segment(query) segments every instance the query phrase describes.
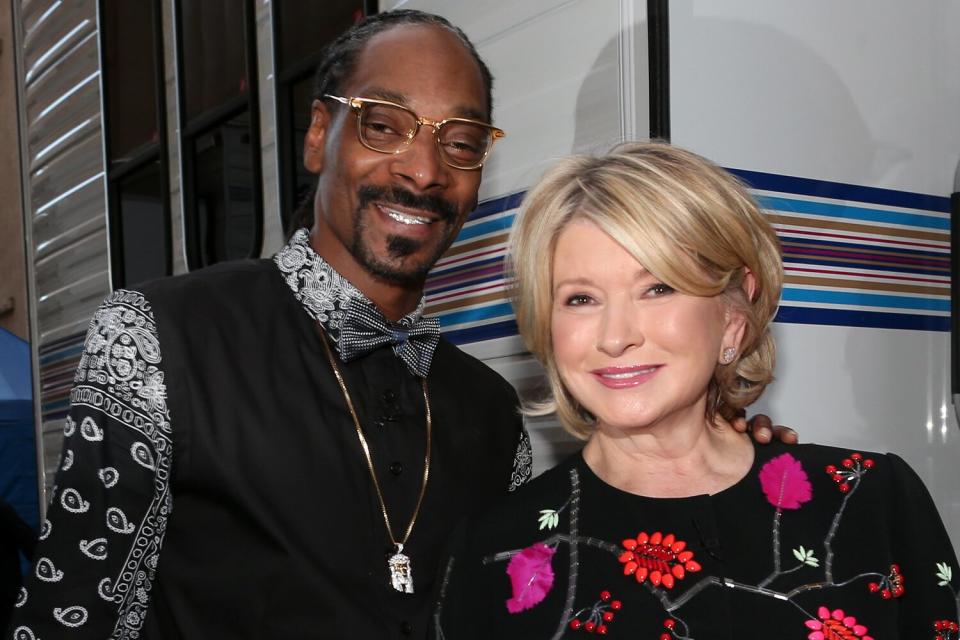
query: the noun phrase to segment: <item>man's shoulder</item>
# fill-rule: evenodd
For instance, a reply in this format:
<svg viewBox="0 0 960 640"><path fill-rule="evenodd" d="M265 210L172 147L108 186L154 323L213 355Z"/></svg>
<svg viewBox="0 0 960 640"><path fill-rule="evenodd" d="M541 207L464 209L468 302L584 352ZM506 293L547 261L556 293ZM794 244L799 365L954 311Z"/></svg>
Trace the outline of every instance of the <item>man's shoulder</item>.
<svg viewBox="0 0 960 640"><path fill-rule="evenodd" d="M231 295L255 287L283 284L272 261L265 259L250 259L225 262L207 267L185 274L167 277L145 282L129 288L141 293L151 301L160 300L166 301L180 299L191 295L218 296ZM202 302L202 300L191 300L191 302Z"/></svg>
<svg viewBox="0 0 960 640"><path fill-rule="evenodd" d="M515 398L516 392L511 384L495 371L482 361L464 351L454 344L446 339L441 337L435 352L433 362L431 366L431 373L444 380L455 381L458 385L469 384L480 384Z"/></svg>
<svg viewBox="0 0 960 640"><path fill-rule="evenodd" d="M582 459L579 451L501 498L491 506L472 517L471 528L478 533L480 538L518 541L526 536L534 540L543 529L541 520L545 514L545 510L555 509L569 500L574 481L572 471L577 470Z"/></svg>
<svg viewBox="0 0 960 640"><path fill-rule="evenodd" d="M142 295L152 312L174 317L195 316L199 314L223 312L232 308L242 308L268 305L284 288L283 281L272 262L265 259L252 259L221 263L185 274L167 277L145 282L125 289L128 293Z"/></svg>

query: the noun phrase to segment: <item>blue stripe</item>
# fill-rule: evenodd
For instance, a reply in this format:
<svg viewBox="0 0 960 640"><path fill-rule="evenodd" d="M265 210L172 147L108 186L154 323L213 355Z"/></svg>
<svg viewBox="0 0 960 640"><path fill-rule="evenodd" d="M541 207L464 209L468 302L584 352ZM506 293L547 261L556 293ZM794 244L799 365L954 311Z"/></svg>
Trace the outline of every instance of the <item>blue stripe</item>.
<svg viewBox="0 0 960 640"><path fill-rule="evenodd" d="M518 334L517 326L514 319L458 330L443 332L444 337L455 344L461 344L477 342L503 337L514 336Z"/></svg>
<svg viewBox="0 0 960 640"><path fill-rule="evenodd" d="M896 190L782 175L739 169L728 168L729 171L743 180L750 186L757 189L782 192L891 206L911 208L946 213L950 211L950 199L946 197Z"/></svg>
<svg viewBox="0 0 960 640"><path fill-rule="evenodd" d="M468 220L473 220L494 215L512 209L519 207L526 192L522 191L517 193L484 201L468 216Z"/></svg>
<svg viewBox="0 0 960 640"><path fill-rule="evenodd" d="M822 303L895 308L950 312L950 299L906 297L867 293L806 289L785 287L782 296L782 301L790 301L814 303Z"/></svg>
<svg viewBox="0 0 960 640"><path fill-rule="evenodd" d="M787 323L896 329L946 332L950 331L950 318L941 316L925 316L921 315L837 309L824 309L781 306L775 319L776 322Z"/></svg>
<svg viewBox="0 0 960 640"><path fill-rule="evenodd" d="M442 328L464 323L506 316L512 316L513 312L512 307L509 303L500 303L496 304L447 314L439 317Z"/></svg>
<svg viewBox="0 0 960 640"><path fill-rule="evenodd" d="M509 230L512 225L515 216L511 215L500 217L468 227L462 228L457 238L457 242L461 242L479 236L498 231Z"/></svg>
<svg viewBox="0 0 960 640"><path fill-rule="evenodd" d="M880 222L929 228L947 231L950 227L950 219L923 215L872 209L860 207L771 196L758 195L757 200L762 208L775 210L786 213L801 213L835 217L837 218Z"/></svg>
<svg viewBox="0 0 960 640"><path fill-rule="evenodd" d="M797 254L786 252L784 258L784 265L788 267L795 264L828 266L833 268L845 267L892 273L912 274L942 276L950 274L949 265L937 267L913 264L899 264L892 266L882 265L871 262L864 263L836 257L826 258L814 255L804 254ZM855 276L859 274L849 274Z"/></svg>

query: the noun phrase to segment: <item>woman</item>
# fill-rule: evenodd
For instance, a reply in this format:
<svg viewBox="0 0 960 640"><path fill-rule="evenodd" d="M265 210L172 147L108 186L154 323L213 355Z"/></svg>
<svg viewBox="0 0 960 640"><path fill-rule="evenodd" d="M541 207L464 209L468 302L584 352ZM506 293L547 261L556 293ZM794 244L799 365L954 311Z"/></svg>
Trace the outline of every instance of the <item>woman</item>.
<svg viewBox="0 0 960 640"><path fill-rule="evenodd" d="M519 490L495 510L462 526L455 539L435 620L436 637L457 640L472 638L573 638L592 633L617 638L794 638L815 640L857 638L955 638L960 577L947 534L921 481L899 457L811 445L754 447L746 436L731 429L729 419L760 396L773 375L774 345L768 329L779 300L783 277L777 237L743 187L729 174L699 156L664 144L627 144L600 158L576 157L561 162L529 193L511 239L518 325L529 348L546 367L550 399L526 410L533 416L556 412L565 429L587 441L584 450Z"/></svg>

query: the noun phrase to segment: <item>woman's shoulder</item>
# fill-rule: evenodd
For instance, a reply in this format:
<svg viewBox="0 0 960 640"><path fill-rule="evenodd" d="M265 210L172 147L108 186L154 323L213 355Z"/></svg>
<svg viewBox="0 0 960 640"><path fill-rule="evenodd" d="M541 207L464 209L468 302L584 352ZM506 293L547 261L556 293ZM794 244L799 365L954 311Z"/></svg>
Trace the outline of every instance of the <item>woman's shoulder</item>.
<svg viewBox="0 0 960 640"><path fill-rule="evenodd" d="M582 458L579 451L558 464L522 485L471 518L468 524L473 537L480 540L488 540L510 538L519 538L537 533L541 528L548 528L550 508L563 503L571 494L571 476L571 472L577 468Z"/></svg>

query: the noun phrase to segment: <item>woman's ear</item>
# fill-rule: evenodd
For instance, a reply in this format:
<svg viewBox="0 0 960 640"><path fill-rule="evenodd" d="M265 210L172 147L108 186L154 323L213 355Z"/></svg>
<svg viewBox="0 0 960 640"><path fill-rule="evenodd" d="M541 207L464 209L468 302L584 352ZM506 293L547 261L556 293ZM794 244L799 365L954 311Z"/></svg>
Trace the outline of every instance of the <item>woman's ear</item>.
<svg viewBox="0 0 960 640"><path fill-rule="evenodd" d="M323 170L326 137L330 127L332 116L326 105L322 100L314 100L311 109L311 122L304 139L303 164L310 173L318 174Z"/></svg>
<svg viewBox="0 0 960 640"><path fill-rule="evenodd" d="M725 314L726 323L718 361L723 364L727 364L735 359L736 354L740 353L741 347L747 324L747 318L744 312L737 305L728 304ZM749 268L744 267L743 279L741 285L746 305L750 304L754 298L757 288L756 278Z"/></svg>
<svg viewBox="0 0 960 640"><path fill-rule="evenodd" d="M748 302L752 302L753 301L757 291L757 281L755 276L750 268L745 266L743 269L743 280L741 286Z"/></svg>

